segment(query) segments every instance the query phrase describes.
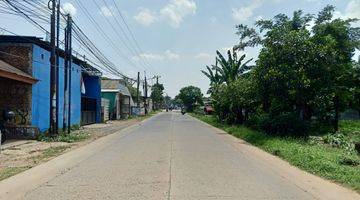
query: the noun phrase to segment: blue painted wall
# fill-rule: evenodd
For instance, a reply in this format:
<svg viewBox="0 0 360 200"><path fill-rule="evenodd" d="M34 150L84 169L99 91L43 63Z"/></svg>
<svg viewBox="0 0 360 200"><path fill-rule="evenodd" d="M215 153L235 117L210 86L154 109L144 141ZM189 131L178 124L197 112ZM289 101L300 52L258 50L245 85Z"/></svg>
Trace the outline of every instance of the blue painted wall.
<svg viewBox="0 0 360 200"><path fill-rule="evenodd" d="M71 77L71 84L72 88L71 95L71 124L74 125L80 125L81 121L81 68L80 66L73 63L72 66Z"/></svg>
<svg viewBox="0 0 360 200"><path fill-rule="evenodd" d="M41 132L47 131L49 129L50 119L50 52L36 45L33 45L32 63L33 73L33 77L39 81L32 86L32 125L38 127ZM72 78L71 105L71 125L80 125L81 115L81 67L75 64L72 64ZM59 121L59 128L62 128L63 123L64 105L64 59L60 58L59 63L59 113L58 117Z"/></svg>
<svg viewBox="0 0 360 200"><path fill-rule="evenodd" d="M48 130L50 121L50 67L49 69L50 61L49 63L50 56L49 52L33 44L32 64L33 72L33 77L39 81L32 86L32 125L38 127L41 132Z"/></svg>
<svg viewBox="0 0 360 200"><path fill-rule="evenodd" d="M97 104L96 107L96 123L100 123L101 121L101 84L100 77L94 76L83 75L83 80L85 87L85 94L82 94L83 97L91 98L96 99Z"/></svg>

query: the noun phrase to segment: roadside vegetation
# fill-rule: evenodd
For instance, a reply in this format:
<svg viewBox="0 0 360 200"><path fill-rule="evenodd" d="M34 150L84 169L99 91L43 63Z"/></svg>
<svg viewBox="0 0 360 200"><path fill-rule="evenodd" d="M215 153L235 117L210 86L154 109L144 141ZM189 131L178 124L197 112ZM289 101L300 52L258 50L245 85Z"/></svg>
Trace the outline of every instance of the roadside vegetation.
<svg viewBox="0 0 360 200"><path fill-rule="evenodd" d="M321 138L310 138L284 137L266 134L266 133L249 128L243 125L230 125L219 121L216 117L217 116L197 114L192 113L191 115L209 124L221 129L234 136L242 139L266 151L287 161L291 164L311 173L342 184L359 192L360 192L360 159L357 153L346 148L346 145L340 145L343 143L348 143L349 141L342 138L334 137L328 140L329 135L324 136ZM346 128L350 122L352 127L360 125L360 121L340 121L340 131L346 131Z"/></svg>
<svg viewBox="0 0 360 200"><path fill-rule="evenodd" d="M292 17L281 14L276 15L273 19L257 21L254 28L241 24L237 26L237 34L240 40L239 44L235 45L232 51L228 51L227 58L218 51L215 65L207 66L206 71L202 71L211 81L209 92L219 120L231 124L242 124L260 129L269 134L274 135L303 137L314 133L323 134L338 131L339 125L340 113L348 109L353 109L359 112L360 94L360 63L352 60L355 50L360 48L360 28L355 28L351 26L356 19L343 20L333 18L335 7L327 6L315 17L309 14L305 14L301 11L295 11ZM237 55L252 46L261 46L260 54L254 65L250 64L253 59L246 59L245 55ZM312 27L308 24L312 21L316 24ZM255 30L260 29L260 33Z"/></svg>
<svg viewBox="0 0 360 200"><path fill-rule="evenodd" d="M4 167L3 165L0 169L0 181L20 173L29 169L39 164L47 161L64 153L67 149L71 148L71 145L59 145L61 146L56 146L50 147L44 150L34 151L33 154L37 154L29 157L26 157L26 161L20 163L23 163L19 165L15 164L18 162L14 162L14 165Z"/></svg>
<svg viewBox="0 0 360 200"><path fill-rule="evenodd" d="M185 106L186 110L190 112L193 112L198 106L203 105L203 101L202 99L203 95L200 88L193 86L188 86L182 88L179 93L174 99L176 103L181 105Z"/></svg>
<svg viewBox="0 0 360 200"><path fill-rule="evenodd" d="M50 136L45 134L39 136L38 140L40 141L47 142L60 142L73 143L82 141L87 139L91 136L89 134L82 131L73 131L69 133L61 132L59 134L54 136Z"/></svg>
<svg viewBox="0 0 360 200"><path fill-rule="evenodd" d="M34 164L35 164L49 160L49 159L60 155L68 149L72 147L69 145L65 145L63 146L59 146L51 147L47 149L44 150L41 154L37 156L32 158Z"/></svg>
<svg viewBox="0 0 360 200"><path fill-rule="evenodd" d="M360 192L360 120L341 120L341 113L349 109L358 112L360 118L360 59L357 63L353 58L356 49L360 50L360 28L352 26L357 19L342 19L334 17L335 7L328 5L316 15L305 14L300 10L294 12L291 17L281 13L268 20L258 20L253 27L241 24L236 26L239 42L224 56L218 50L215 64L208 66L202 72L210 81L210 87L208 91L214 110L214 116L201 115L202 111L193 108L198 104L194 96L190 97L193 115L208 123L224 130L231 134L286 160L293 165L312 173L348 186ZM260 53L257 60L247 59L245 53L246 49L255 46L260 47Z"/></svg>
<svg viewBox="0 0 360 200"><path fill-rule="evenodd" d="M0 181L5 179L22 172L30 168L31 167L10 167L3 170L0 170Z"/></svg>

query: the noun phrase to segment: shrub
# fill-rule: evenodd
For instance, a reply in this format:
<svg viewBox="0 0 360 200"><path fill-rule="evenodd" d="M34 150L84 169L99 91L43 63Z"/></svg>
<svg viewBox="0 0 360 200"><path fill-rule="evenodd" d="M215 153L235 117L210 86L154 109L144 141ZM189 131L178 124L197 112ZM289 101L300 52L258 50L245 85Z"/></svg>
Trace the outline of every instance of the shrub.
<svg viewBox="0 0 360 200"><path fill-rule="evenodd" d="M328 144L332 146L333 147L344 149L348 154L355 152L355 146L354 144L349 137L344 134L340 132L338 132L334 134L329 134L323 137L323 140L325 144Z"/></svg>
<svg viewBox="0 0 360 200"><path fill-rule="evenodd" d="M260 117L259 126L263 130L268 134L272 135L287 136L305 136L308 134L309 124L299 118L296 114L292 113L285 113L276 116L272 116L268 114L264 114L264 115Z"/></svg>
<svg viewBox="0 0 360 200"><path fill-rule="evenodd" d="M68 134L62 133L58 135L52 136L41 135L38 139L39 141L48 142L61 142L72 143L81 141L86 139L90 137L90 135L86 133L82 132L76 133L71 132L73 133Z"/></svg>
<svg viewBox="0 0 360 200"><path fill-rule="evenodd" d="M346 157L341 158L339 162L340 164L344 165L353 166L355 167L360 165L360 160L358 158L354 157L344 156Z"/></svg>

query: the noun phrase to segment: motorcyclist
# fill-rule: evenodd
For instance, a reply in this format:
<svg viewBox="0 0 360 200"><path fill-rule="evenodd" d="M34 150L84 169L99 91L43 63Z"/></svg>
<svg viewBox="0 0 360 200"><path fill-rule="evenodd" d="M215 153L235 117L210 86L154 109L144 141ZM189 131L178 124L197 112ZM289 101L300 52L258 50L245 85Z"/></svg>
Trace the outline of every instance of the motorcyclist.
<svg viewBox="0 0 360 200"><path fill-rule="evenodd" d="M187 112L186 111L185 107L182 107L181 110L182 115L183 115Z"/></svg>

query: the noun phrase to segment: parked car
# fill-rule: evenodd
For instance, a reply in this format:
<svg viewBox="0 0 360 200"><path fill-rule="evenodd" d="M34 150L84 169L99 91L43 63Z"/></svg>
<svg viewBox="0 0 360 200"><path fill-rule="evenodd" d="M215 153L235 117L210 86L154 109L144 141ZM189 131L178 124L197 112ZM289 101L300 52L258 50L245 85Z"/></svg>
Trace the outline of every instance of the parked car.
<svg viewBox="0 0 360 200"><path fill-rule="evenodd" d="M212 106L209 104L208 104L204 106L204 113L207 115L211 115L213 112L214 111Z"/></svg>

